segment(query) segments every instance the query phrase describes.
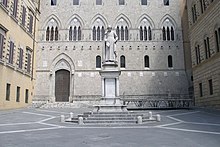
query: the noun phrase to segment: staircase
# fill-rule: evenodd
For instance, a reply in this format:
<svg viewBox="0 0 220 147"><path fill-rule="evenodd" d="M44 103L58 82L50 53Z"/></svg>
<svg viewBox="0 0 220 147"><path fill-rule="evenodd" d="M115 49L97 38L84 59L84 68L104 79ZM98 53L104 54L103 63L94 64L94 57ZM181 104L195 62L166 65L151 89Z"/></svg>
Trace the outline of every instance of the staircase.
<svg viewBox="0 0 220 147"><path fill-rule="evenodd" d="M142 120L143 123L149 121L156 121L156 119L152 117L150 119L148 115L140 114L142 113L130 112L87 112L82 114L81 114L76 117L66 119L66 122L79 123L79 118L83 119L83 124L134 124L138 123L138 118L139 116L143 119Z"/></svg>

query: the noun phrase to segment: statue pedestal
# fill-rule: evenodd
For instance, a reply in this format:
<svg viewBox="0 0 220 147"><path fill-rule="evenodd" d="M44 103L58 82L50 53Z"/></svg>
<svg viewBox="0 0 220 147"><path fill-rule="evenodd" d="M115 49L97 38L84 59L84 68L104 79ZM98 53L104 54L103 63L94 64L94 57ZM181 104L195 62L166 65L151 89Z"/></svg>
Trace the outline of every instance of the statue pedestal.
<svg viewBox="0 0 220 147"><path fill-rule="evenodd" d="M102 97L100 102L99 105L95 105L94 107L95 107L94 111L97 112L123 112L127 111L127 109L125 105L124 106L121 100L120 101L119 90L119 77L121 73L121 72L118 68L118 67L117 63L113 62L105 62L102 67L102 70L99 72L101 76L102 86Z"/></svg>

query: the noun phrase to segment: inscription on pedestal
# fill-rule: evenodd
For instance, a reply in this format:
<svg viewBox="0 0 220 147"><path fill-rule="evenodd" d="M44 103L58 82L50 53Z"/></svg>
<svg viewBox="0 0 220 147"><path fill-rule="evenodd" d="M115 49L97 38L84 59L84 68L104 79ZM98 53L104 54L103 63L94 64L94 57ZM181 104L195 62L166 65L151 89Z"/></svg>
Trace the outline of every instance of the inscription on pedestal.
<svg viewBox="0 0 220 147"><path fill-rule="evenodd" d="M105 97L112 98L114 98L116 94L116 80L114 79L105 79Z"/></svg>

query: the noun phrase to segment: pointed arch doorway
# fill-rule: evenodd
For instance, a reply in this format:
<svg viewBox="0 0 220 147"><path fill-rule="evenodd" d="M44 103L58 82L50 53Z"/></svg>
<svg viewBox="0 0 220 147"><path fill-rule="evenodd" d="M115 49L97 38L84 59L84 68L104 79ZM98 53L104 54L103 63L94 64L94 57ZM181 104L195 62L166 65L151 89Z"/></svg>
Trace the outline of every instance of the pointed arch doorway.
<svg viewBox="0 0 220 147"><path fill-rule="evenodd" d="M58 102L69 102L70 90L70 72L68 70L62 69L55 72L55 101Z"/></svg>

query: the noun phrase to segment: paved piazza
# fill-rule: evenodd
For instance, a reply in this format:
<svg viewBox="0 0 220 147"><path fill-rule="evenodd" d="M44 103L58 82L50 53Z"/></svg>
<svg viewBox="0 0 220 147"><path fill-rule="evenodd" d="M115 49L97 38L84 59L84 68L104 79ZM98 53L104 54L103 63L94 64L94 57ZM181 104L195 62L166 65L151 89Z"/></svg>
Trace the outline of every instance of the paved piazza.
<svg viewBox="0 0 220 147"><path fill-rule="evenodd" d="M68 123L60 123L60 115L64 115L68 116L70 111L76 115L89 110L85 108L78 109L25 109L0 111L0 147L71 147L145 147L220 147L220 111L212 111L200 109L182 110L153 110L153 114L161 114L162 120L161 122L157 122L140 125L118 125L113 126L99 125L95 126L89 125L80 125ZM143 113L147 113L149 111L142 111Z"/></svg>

